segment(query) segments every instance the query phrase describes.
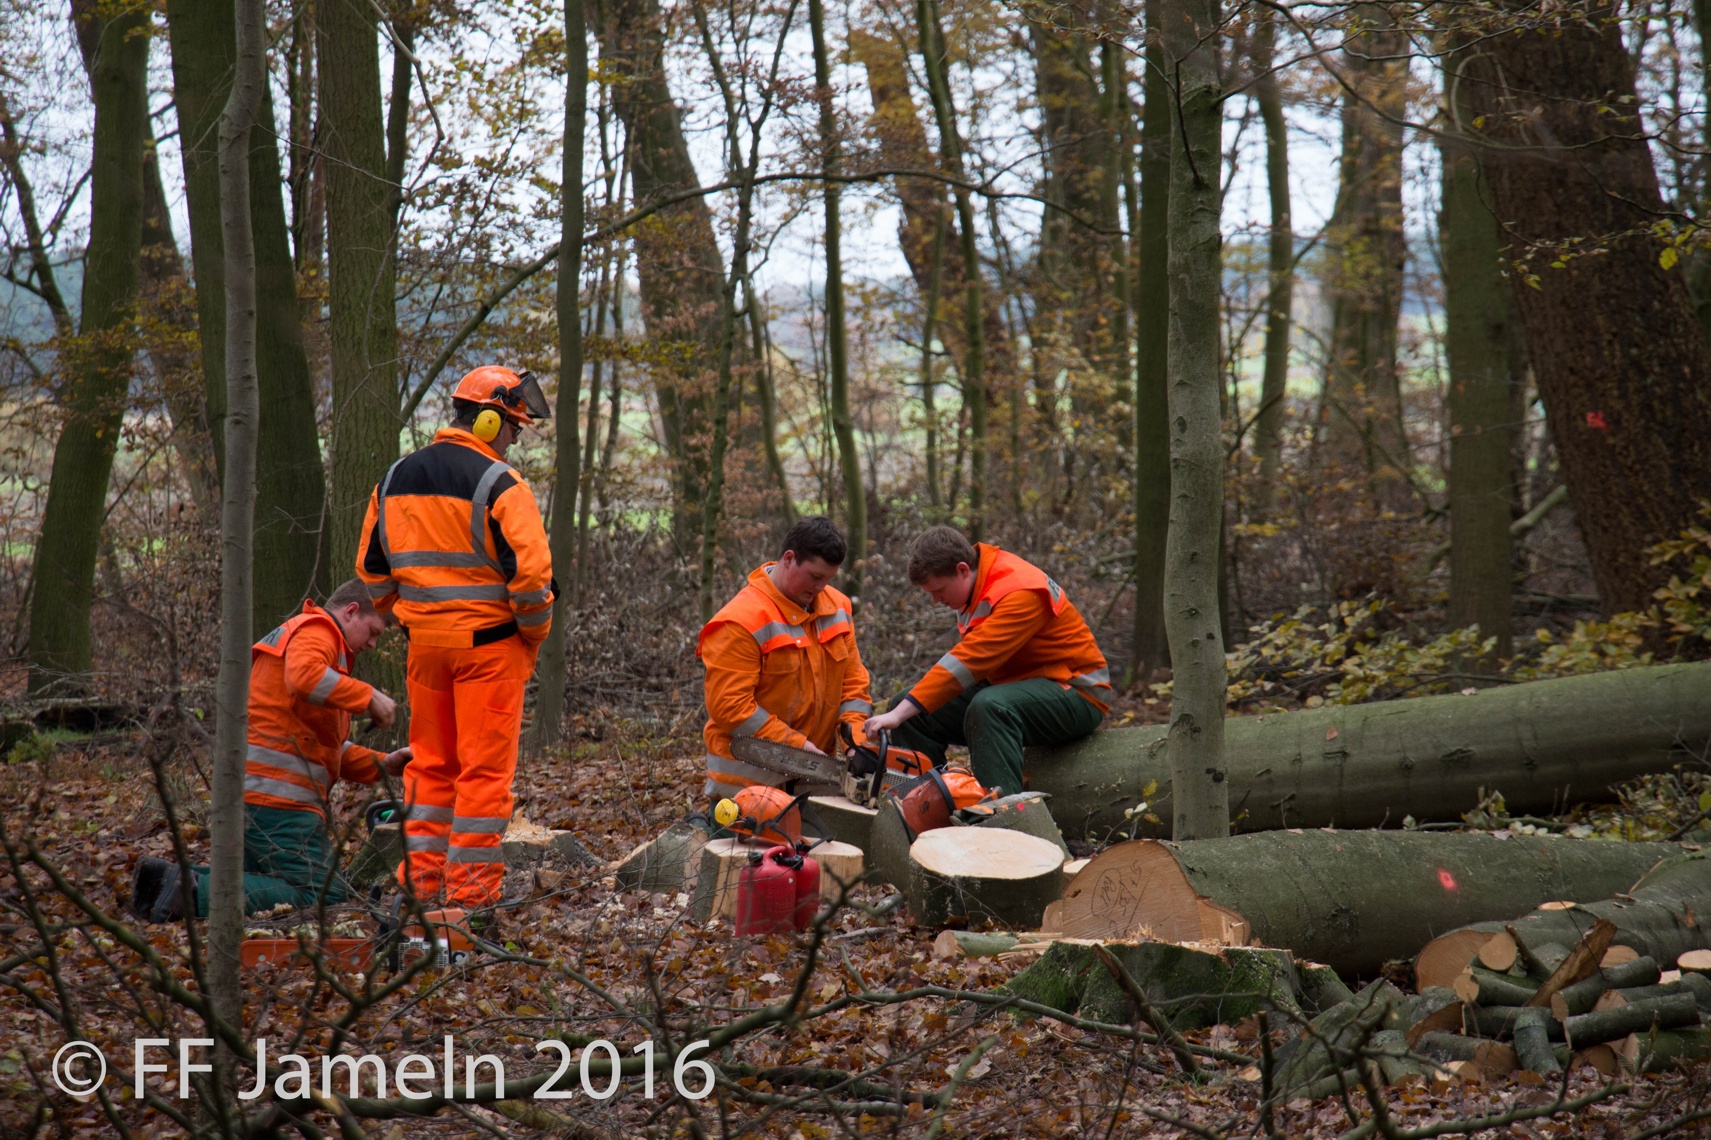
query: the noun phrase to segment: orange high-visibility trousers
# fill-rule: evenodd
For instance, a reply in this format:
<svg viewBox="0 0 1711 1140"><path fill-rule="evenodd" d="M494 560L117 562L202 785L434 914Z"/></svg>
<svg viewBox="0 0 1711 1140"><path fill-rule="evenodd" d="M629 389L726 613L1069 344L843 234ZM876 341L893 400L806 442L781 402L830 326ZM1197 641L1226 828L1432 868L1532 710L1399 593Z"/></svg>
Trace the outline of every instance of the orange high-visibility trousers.
<svg viewBox="0 0 1711 1140"><path fill-rule="evenodd" d="M535 665L536 650L515 636L491 644L472 648L449 648L410 644L407 678L411 717L409 735L414 758L404 771L404 860L398 871L399 882L424 900L435 900L443 893L448 904L470 908L489 907L499 901L503 871L501 842L513 809L512 785L517 763L524 689Z"/></svg>

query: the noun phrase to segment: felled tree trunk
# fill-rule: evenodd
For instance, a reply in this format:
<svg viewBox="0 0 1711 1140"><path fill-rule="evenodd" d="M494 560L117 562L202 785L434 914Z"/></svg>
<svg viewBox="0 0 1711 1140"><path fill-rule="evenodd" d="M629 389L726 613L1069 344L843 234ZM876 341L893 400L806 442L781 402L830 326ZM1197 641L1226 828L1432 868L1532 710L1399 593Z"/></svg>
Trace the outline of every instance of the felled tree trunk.
<svg viewBox="0 0 1711 1140"><path fill-rule="evenodd" d="M1395 826L1408 814L1419 820L1457 820L1478 803L1481 789L1501 791L1511 811L1552 811L1574 798L1597 798L1615 782L1663 770L1700 754L1711 741L1711 663L1635 669L1498 687L1467 695L1449 695L1231 719L1224 726L1230 812L1242 831L1332 825L1344 828ZM1103 837L1133 825L1136 835L1168 837L1168 826L1124 819L1124 810L1141 802L1148 783L1157 782L1153 813L1168 822L1171 790L1163 727L1106 731L1065 749L1030 749L1027 773L1030 787L1050 794L1053 815L1067 834Z"/></svg>
<svg viewBox="0 0 1711 1140"><path fill-rule="evenodd" d="M1659 861L1679 852L1674 845L1521 837L1505 841L1488 836L1423 832L1275 832L1177 844L1150 840L1119 844L1095 856L1064 894L1062 930L1067 937L1132 939L1143 934L1170 941L1244 941L1284 948L1347 973L1375 973L1386 960L1409 957L1437 932L1478 917L1498 918L1553 899L1606 896L1630 886Z"/></svg>
<svg viewBox="0 0 1711 1140"><path fill-rule="evenodd" d="M1598 919L1607 918L1618 927L1612 945L1629 947L1667 969L1686 951L1711 948L1711 926L1704 916L1711 916L1711 862L1705 853L1691 853L1657 866L1621 895L1583 905L1542 907L1519 919L1476 923L1449 931L1427 944L1416 961L1416 973L1422 987L1440 979L1446 971L1458 972L1470 962L1483 943L1510 927L1528 947L1576 944ZM1583 891L1567 893L1562 898L1592 897L1603 892L1615 896L1621 887L1608 892ZM1655 846L1611 844L1616 847Z"/></svg>

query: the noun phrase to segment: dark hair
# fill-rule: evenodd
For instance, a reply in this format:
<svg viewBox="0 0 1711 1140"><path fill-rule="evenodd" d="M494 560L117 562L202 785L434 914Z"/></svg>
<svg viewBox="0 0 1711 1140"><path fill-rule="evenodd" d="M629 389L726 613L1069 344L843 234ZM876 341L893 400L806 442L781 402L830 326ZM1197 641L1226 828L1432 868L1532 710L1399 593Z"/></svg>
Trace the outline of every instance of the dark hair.
<svg viewBox="0 0 1711 1140"><path fill-rule="evenodd" d="M801 518L789 529L780 550L780 558L786 553L794 552L799 562L818 558L833 566L842 566L847 553L846 540L831 519L823 516Z"/></svg>
<svg viewBox="0 0 1711 1140"><path fill-rule="evenodd" d="M329 611L339 610L354 603L358 606L358 613L362 616L372 616L378 614L367 584L357 578L353 578L341 584L329 595L323 608Z"/></svg>
<svg viewBox="0 0 1711 1140"><path fill-rule="evenodd" d="M472 427L483 406L471 400L454 397L452 401L454 414L453 426L466 430Z"/></svg>
<svg viewBox="0 0 1711 1140"><path fill-rule="evenodd" d="M955 528L941 525L932 527L917 536L911 546L908 574L911 583L920 587L929 577L945 577L955 574L958 563L965 563L972 568L978 564L978 554L965 536Z"/></svg>

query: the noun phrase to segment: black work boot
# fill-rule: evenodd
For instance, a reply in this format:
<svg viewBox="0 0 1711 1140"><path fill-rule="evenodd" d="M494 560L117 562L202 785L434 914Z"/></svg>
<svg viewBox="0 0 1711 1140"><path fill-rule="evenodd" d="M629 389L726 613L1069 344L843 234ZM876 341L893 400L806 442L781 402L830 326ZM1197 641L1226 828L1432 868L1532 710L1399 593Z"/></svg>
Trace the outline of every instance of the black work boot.
<svg viewBox="0 0 1711 1140"><path fill-rule="evenodd" d="M159 890L150 911L149 920L154 923L163 923L181 919L184 915L182 869L178 863L168 863L163 872ZM190 890L195 891L193 883Z"/></svg>
<svg viewBox="0 0 1711 1140"><path fill-rule="evenodd" d="M138 859L135 866L128 908L133 915L146 921L151 920L153 907L159 896L166 870L175 866L168 861L158 858L145 856Z"/></svg>

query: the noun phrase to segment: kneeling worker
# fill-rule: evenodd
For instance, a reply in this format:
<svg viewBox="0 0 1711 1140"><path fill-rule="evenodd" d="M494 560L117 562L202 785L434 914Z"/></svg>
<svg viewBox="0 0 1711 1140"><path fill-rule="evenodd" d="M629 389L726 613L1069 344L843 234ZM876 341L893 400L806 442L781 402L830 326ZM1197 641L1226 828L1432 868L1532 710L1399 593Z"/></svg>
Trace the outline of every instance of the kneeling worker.
<svg viewBox="0 0 1711 1140"><path fill-rule="evenodd" d="M352 716L366 712L380 728L393 724L396 704L385 693L349 675L356 655L373 648L388 624L371 602L367 585L353 578L336 589L323 608L305 600L303 610L259 640L252 649L245 786L245 913L254 914L286 902L294 908L346 900L349 888L335 869L327 819L327 795L340 779L366 784L378 781L382 769L396 778L412 757L408 747L385 755L348 740ZM198 917L208 914L209 869L193 868L194 890L183 891L180 864L146 856L136 866L130 908L137 916L156 923L182 917L185 898L193 896Z"/></svg>
<svg viewBox="0 0 1711 1140"><path fill-rule="evenodd" d="M1106 661L1084 619L1057 583L1028 561L988 543L972 544L952 527L936 526L920 535L912 545L908 577L936 602L956 611L960 640L889 711L868 720L863 729L870 737L885 729L897 746L922 750L942 766L948 744L968 745L974 778L1003 795L1023 791L1023 746L1065 744L1092 734L1102 721L1112 694Z"/></svg>
<svg viewBox="0 0 1711 1140"><path fill-rule="evenodd" d="M696 651L705 668L707 795L715 802L756 783L779 787L787 777L733 759L732 737L751 736L829 755L838 752L837 729L841 722L857 728L872 712L869 676L856 646L850 598L829 585L846 557L846 540L828 518L800 519L787 533L778 559L752 571L744 587L701 630Z"/></svg>

